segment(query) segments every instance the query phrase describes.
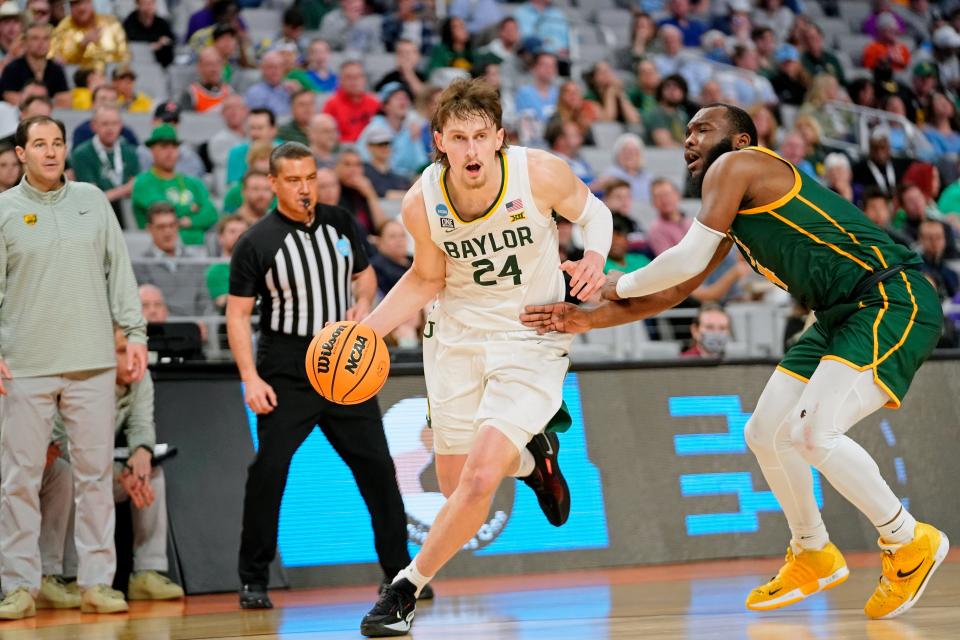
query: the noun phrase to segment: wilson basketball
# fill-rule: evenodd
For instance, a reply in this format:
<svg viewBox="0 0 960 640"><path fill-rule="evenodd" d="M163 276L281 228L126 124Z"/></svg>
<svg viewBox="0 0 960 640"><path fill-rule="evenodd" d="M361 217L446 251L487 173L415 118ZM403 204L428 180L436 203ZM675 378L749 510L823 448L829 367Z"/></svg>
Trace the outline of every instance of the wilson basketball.
<svg viewBox="0 0 960 640"><path fill-rule="evenodd" d="M307 350L305 363L307 377L314 389L323 397L338 404L350 405L365 402L381 390L388 376L390 365L389 354L383 339L368 326L351 321L341 321L328 325L313 338Z"/></svg>

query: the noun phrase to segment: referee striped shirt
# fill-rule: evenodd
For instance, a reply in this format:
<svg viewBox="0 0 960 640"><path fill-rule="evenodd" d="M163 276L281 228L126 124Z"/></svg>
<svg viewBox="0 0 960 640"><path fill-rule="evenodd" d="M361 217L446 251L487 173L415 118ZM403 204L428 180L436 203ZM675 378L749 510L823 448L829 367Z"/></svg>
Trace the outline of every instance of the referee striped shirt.
<svg viewBox="0 0 960 640"><path fill-rule="evenodd" d="M313 223L309 226L286 217L277 210L273 210L243 234L235 246L230 265L230 295L244 297L257 297L259 301L260 329L262 333L309 337L320 331L327 322L342 320L353 301L351 282L353 275L367 268L368 260L358 229L351 215L342 208L317 204Z"/></svg>

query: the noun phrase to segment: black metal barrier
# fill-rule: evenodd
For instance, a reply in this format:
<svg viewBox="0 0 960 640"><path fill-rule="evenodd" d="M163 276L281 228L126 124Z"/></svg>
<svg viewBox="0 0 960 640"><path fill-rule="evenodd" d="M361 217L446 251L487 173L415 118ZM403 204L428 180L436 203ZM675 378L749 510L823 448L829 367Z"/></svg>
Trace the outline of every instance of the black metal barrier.
<svg viewBox="0 0 960 640"><path fill-rule="evenodd" d="M685 361L574 368L563 389L575 425L561 437L561 461L571 487L573 507L570 522L558 529L546 523L531 492L522 483L504 482L485 525L443 572L445 576L482 575L782 554L790 533L743 437L743 428L773 367L773 362L712 363ZM236 567L246 466L255 454L250 417L243 404L241 387L234 368L220 364L156 368L158 438L179 447L180 454L165 464L171 527L178 566L189 594L236 589ZM960 537L960 476L955 471L960 454L960 354L941 354L922 367L900 411L883 410L856 425L850 433L877 461L886 480L919 519L932 521L954 538ZM369 583L381 578L373 551L369 519L348 471L316 429L294 458L281 515L280 546L283 568L277 567L274 585L311 586ZM407 511L412 554L442 502L436 483L425 418L424 382L419 367L396 366L379 400ZM871 524L815 473L815 487L832 540L843 550L875 549L876 533Z"/></svg>

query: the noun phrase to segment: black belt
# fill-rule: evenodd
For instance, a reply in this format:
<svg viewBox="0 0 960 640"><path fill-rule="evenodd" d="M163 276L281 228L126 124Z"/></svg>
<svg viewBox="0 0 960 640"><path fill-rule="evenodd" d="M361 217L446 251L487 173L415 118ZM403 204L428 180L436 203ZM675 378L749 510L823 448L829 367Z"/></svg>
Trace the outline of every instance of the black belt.
<svg viewBox="0 0 960 640"><path fill-rule="evenodd" d="M848 297L847 302L855 302L871 290L874 286L907 269L918 268L914 265L904 265L900 264L885 268L885 269L868 274L858 282L854 289Z"/></svg>

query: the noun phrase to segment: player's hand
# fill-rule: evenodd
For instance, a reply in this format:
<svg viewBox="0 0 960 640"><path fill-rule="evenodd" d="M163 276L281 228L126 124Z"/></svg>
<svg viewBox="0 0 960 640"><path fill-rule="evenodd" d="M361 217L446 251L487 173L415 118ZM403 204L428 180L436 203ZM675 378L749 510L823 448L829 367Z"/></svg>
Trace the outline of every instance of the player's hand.
<svg viewBox="0 0 960 640"><path fill-rule="evenodd" d="M147 367L147 345L139 343L128 342L126 357L128 370L132 375L133 382L139 382L145 374Z"/></svg>
<svg viewBox="0 0 960 640"><path fill-rule="evenodd" d="M46 455L45 469L50 467L61 454L60 446L56 443L51 443L48 447Z"/></svg>
<svg viewBox="0 0 960 640"><path fill-rule="evenodd" d="M254 413L261 415L270 413L277 405L277 398L273 388L257 375L256 377L244 382L244 399L246 403Z"/></svg>
<svg viewBox="0 0 960 640"><path fill-rule="evenodd" d="M604 261L601 255L593 251L587 251L582 259L578 261L565 261L560 268L571 276L571 295L584 302L603 286L605 279L603 272Z"/></svg>
<svg viewBox="0 0 960 640"><path fill-rule="evenodd" d="M617 301L623 299L617 294L616 287L617 283L624 273L616 270L612 270L606 275L607 280L601 290L601 297L606 300Z"/></svg>
<svg viewBox="0 0 960 640"><path fill-rule="evenodd" d="M529 305L525 307L525 312L520 315L520 320L525 326L536 329L539 335L551 332L572 333L570 334L583 333L591 329L588 312L578 306L564 302L545 305Z"/></svg>
<svg viewBox="0 0 960 640"><path fill-rule="evenodd" d="M12 375L4 360L0 359L0 395L6 395L7 391L3 380L8 380L12 379Z"/></svg>
<svg viewBox="0 0 960 640"><path fill-rule="evenodd" d="M345 319L349 321L356 321L358 322L365 318L371 311L371 304L365 300L357 300L355 304L347 310Z"/></svg>

